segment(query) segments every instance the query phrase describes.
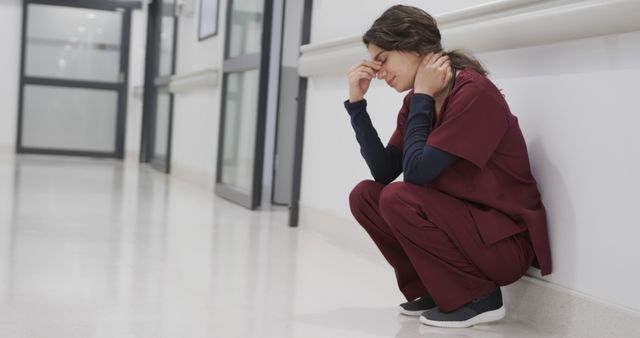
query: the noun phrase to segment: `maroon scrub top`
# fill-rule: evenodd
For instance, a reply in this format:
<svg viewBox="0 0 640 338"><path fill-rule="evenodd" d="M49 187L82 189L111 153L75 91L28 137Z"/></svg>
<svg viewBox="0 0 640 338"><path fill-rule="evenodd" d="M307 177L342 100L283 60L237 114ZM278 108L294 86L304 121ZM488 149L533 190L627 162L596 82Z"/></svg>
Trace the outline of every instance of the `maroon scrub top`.
<svg viewBox="0 0 640 338"><path fill-rule="evenodd" d="M534 178L531 172L526 144L518 123L517 117L512 114L502 94L487 77L471 69L463 69L458 72L454 86L442 105L440 117L432 117L432 128L427 139L427 144L457 156L459 160L445 170L434 180L425 185L466 201L482 239L487 246L518 233L528 230L536 257L533 265L541 270L542 276L551 273L551 259L545 210ZM397 127L388 143L403 150L403 138L409 111L412 90L405 98L397 120Z"/></svg>

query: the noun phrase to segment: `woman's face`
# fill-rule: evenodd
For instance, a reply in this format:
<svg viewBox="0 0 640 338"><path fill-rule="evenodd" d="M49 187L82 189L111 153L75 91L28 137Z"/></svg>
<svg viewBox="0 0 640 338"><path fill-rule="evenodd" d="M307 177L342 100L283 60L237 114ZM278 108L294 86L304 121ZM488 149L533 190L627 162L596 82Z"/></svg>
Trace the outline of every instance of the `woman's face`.
<svg viewBox="0 0 640 338"><path fill-rule="evenodd" d="M415 76L422 57L416 52L403 52L394 50L390 51L384 50L370 42L368 49L372 60L382 62L381 70L378 73L378 78L386 81L389 86L395 89L400 93L413 88Z"/></svg>

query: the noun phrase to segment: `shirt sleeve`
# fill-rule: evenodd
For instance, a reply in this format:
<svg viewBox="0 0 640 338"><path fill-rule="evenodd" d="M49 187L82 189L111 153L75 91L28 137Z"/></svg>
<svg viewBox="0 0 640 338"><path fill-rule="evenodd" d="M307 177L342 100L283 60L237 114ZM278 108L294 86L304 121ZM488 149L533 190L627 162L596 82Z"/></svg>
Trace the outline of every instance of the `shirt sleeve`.
<svg viewBox="0 0 640 338"><path fill-rule="evenodd" d="M502 99L500 93L492 93L481 89L472 83L467 83L449 97L449 101L443 111L443 120L441 125L433 130L427 140L427 144L445 151L470 162L479 168L483 168L494 152L508 128L508 108Z"/></svg>
<svg viewBox="0 0 640 338"><path fill-rule="evenodd" d="M414 94L411 99L410 106L409 115L404 135L403 163L404 181L407 182L420 185L428 183L437 177L443 171L456 161L456 157L444 151L426 144L430 130L431 115L434 114L434 109L435 101L431 96L423 94Z"/></svg>
<svg viewBox="0 0 640 338"><path fill-rule="evenodd" d="M398 149L404 149L404 134L407 122L410 103L411 98L413 95L413 90L407 94L403 100L403 104L397 116L397 121L396 128L389 140L388 144L393 146Z"/></svg>
<svg viewBox="0 0 640 338"><path fill-rule="evenodd" d="M356 138L361 148L360 152L368 166L375 181L385 184L388 184L397 178L402 171L402 152L390 144L385 147L382 144L366 110L366 101L364 100L352 103L347 100L344 105L351 118L351 123L356 135Z"/></svg>

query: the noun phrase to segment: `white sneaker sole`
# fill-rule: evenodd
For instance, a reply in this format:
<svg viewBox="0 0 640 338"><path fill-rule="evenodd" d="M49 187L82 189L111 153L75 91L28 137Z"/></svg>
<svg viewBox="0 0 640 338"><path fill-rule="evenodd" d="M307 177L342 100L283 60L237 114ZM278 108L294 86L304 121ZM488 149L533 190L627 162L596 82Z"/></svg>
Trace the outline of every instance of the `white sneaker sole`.
<svg viewBox="0 0 640 338"><path fill-rule="evenodd" d="M416 317L420 316L423 312L428 311L426 310L410 311L405 309L400 306L398 306L398 309L399 313L403 315Z"/></svg>
<svg viewBox="0 0 640 338"><path fill-rule="evenodd" d="M420 318L420 322L427 325L436 327L451 328L463 328L472 326L477 324L490 322L499 320L504 318L506 312L503 304L501 308L483 313L465 321L436 321L430 320L422 316Z"/></svg>

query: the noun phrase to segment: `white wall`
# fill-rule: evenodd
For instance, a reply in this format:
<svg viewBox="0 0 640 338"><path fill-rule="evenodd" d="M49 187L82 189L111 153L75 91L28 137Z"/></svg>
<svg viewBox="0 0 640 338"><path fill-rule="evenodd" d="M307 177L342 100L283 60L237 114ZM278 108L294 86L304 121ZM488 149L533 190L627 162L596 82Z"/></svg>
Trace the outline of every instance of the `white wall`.
<svg viewBox="0 0 640 338"><path fill-rule="evenodd" d="M184 179L191 181L212 190L214 184L217 152L221 85L214 88L210 87L202 87L192 91L177 93L174 97L174 104L171 169L173 174ZM199 2L195 0L195 12L187 16L181 16L179 20L178 34L176 74L181 74L193 72L208 68L216 68L221 70L223 61L225 16L227 1L221 1L218 13L218 26L217 35L202 41L198 41L198 22ZM223 83L219 78L219 84Z"/></svg>
<svg viewBox="0 0 640 338"><path fill-rule="evenodd" d="M15 146L16 136L18 101L18 93L20 70L20 54L22 23L22 2L18 0L3 0L0 4L0 22L2 23L3 33L0 37L0 44L4 50L0 55L0 148L6 148L12 151Z"/></svg>
<svg viewBox="0 0 640 338"><path fill-rule="evenodd" d="M518 115L528 144L534 174L537 179L548 212L554 268L555 272L545 279L640 311L640 252L637 248L636 236L640 236L640 222L636 214L637 192L640 187L640 154L637 149L640 138L634 127L640 124L640 110L634 102L637 95L637 79L640 75L640 32L629 33L508 51L486 53L478 55L494 73L493 80L502 88L514 113Z"/></svg>
<svg viewBox="0 0 640 338"><path fill-rule="evenodd" d="M640 74L640 32L629 33L513 50L498 51L476 55L492 73L492 79L504 92L514 114L518 116L528 145L534 175L537 179L548 211L554 270L545 280L586 294L603 301L640 312L640 251L636 250L640 229L640 222L635 214L635 193L640 189L640 154L637 150L640 134L635 131L640 122L640 110L636 104L637 79ZM342 104L348 93L345 75L326 75L310 78L307 100L301 199L301 206L352 220L348 206L348 194L357 181L371 177L363 160ZM363 33L380 13L396 2L378 0L368 2L366 7L350 2L315 0L311 43ZM393 130L402 95L388 88L380 81L375 81L367 97L373 122L385 144ZM406 4L418 5L433 15L489 1L457 1L454 6L447 1L407 1Z"/></svg>
<svg viewBox="0 0 640 338"><path fill-rule="evenodd" d="M381 0L367 0L365 7L365 2L355 1L313 0L313 6L311 39L311 43L316 42L349 36L355 34L364 34L378 16L389 7L393 5L399 4L399 1ZM404 5L417 6L426 10L432 15L436 15L455 10L463 9L468 7L494 1L482 0L458 0L454 1L438 0L430 0L427 7L424 0L407 0L400 3Z"/></svg>

